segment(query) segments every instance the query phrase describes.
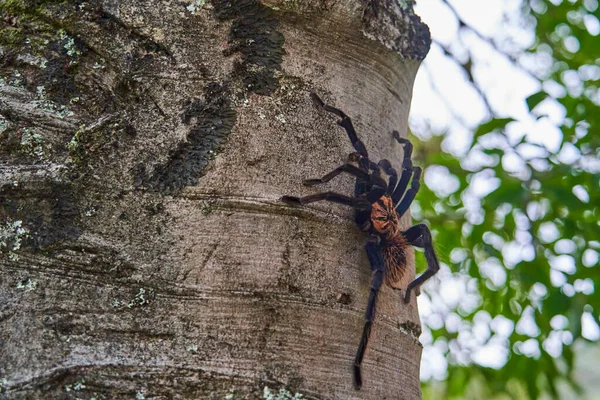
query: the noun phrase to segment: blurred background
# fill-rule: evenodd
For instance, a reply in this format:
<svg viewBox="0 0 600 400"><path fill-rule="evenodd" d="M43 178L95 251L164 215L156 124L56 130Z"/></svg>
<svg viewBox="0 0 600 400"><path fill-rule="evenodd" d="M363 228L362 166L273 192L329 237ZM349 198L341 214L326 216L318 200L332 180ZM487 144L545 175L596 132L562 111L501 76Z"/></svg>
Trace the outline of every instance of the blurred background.
<svg viewBox="0 0 600 400"><path fill-rule="evenodd" d="M423 323L422 381L424 399L600 399L600 271L599 262L600 240L600 43L599 0L418 0L414 10L431 29L433 44L415 83L410 122L416 162L426 167L424 181L411 212L415 221L424 221L433 229L436 249L443 264L441 271L426 286L418 301ZM422 268L425 264L420 252L416 263Z"/></svg>

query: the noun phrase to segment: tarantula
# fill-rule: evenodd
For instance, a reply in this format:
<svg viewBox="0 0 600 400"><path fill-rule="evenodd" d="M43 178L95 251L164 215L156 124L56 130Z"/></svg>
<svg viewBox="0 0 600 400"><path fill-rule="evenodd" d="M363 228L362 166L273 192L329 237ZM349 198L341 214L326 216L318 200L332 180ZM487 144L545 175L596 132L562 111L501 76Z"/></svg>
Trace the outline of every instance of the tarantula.
<svg viewBox="0 0 600 400"><path fill-rule="evenodd" d="M361 365L367 346L375 314L375 307L378 294L383 282L395 290L400 290L393 286L403 277L407 270L406 253L409 245L424 248L427 270L408 285L404 298L405 303L409 303L412 289L419 295L419 287L439 270L439 264L433 248L431 233L426 225L418 224L405 231L400 230L399 219L408 209L420 187L421 168L412 166L411 156L413 147L407 139L401 138L397 131L393 131L393 136L404 148L404 154L402 174L399 181L397 173L388 160L383 159L376 164L369 159L365 145L359 140L349 117L342 111L324 103L316 94L312 93L311 98L316 106L334 114L341 118L337 123L345 129L356 152L350 154L348 162L319 179L311 179L303 181L306 186L312 186L328 182L335 177L344 172L356 177L354 197L332 192L325 192L302 197L283 196L280 200L291 205L303 205L323 200L350 206L355 209L355 220L361 230L369 233L365 247L372 271L371 289L365 316L365 323L361 339L354 362L353 377L356 390L362 386ZM381 169L389 178L387 183L380 175ZM410 188L406 190L411 177L413 177ZM358 166L349 163L356 162Z"/></svg>

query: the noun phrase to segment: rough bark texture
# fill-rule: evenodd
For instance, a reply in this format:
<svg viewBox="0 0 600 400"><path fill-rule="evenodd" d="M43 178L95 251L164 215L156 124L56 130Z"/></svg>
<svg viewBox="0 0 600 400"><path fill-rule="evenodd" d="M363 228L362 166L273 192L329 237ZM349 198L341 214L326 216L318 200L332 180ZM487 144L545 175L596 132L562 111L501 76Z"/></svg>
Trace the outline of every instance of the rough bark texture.
<svg viewBox="0 0 600 400"><path fill-rule="evenodd" d="M315 109L308 98L312 90L349 113L374 159L388 158L399 168L403 152L390 135L393 128L405 133L414 75L429 46L429 34L407 4L404 8L393 0L271 0L259 1L97 0L89 1L1 0L0 13L0 397L9 399L126 398L244 399L263 398L264 387L300 392L307 399L419 399L419 324L415 301L404 306L400 294L384 288L379 300L377 319L364 364L365 387L360 392L352 388L351 367L361 333L371 276L363 246L365 237L353 224L351 210L328 204L293 209L277 201L282 194L301 195L314 191L300 185L304 178L320 176L345 161L352 149L343 130L335 125L335 118ZM352 178L340 177L327 188L351 194Z"/></svg>

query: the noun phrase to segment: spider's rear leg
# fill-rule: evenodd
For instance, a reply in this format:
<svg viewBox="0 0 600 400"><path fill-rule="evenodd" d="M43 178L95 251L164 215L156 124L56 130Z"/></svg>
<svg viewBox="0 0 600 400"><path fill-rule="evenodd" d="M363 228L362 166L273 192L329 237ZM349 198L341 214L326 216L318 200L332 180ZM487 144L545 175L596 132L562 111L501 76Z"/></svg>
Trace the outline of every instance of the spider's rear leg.
<svg viewBox="0 0 600 400"><path fill-rule="evenodd" d="M353 146L359 154L363 157L368 158L368 153L365 146L363 142L359 140L350 118L345 113L338 109L333 107L326 104L321 100L317 94L311 93L310 95L313 102L316 106L334 114L341 118L337 123L345 129L351 142Z"/></svg>
<svg viewBox="0 0 600 400"><path fill-rule="evenodd" d="M361 339L354 363L354 384L356 389L360 389L362 385L361 365L366 351L376 310L376 302L380 288L381 288L384 278L385 265L383 257L378 247L379 241L379 237L371 234L365 247L369 260L372 272L371 288L367 308L365 314L365 323Z"/></svg>
<svg viewBox="0 0 600 400"><path fill-rule="evenodd" d="M408 229L404 234L409 244L417 247L424 248L425 256L427 263L427 270L421 275L411 282L407 287L404 299L405 303L410 303L410 295L412 290L419 290L420 286L439 271L439 263L433 247L432 238L429 228L423 224L418 224Z"/></svg>

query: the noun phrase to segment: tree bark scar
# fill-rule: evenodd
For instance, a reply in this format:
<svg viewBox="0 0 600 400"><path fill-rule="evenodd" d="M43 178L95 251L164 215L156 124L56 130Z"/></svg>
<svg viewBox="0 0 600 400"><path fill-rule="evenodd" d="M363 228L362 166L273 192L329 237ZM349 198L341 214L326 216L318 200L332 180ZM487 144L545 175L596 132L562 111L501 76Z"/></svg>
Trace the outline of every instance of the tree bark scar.
<svg viewBox="0 0 600 400"><path fill-rule="evenodd" d="M239 52L241 56L241 62L235 62L235 73L242 80L244 89L250 92L263 95L270 95L278 86L278 79L275 74L280 70L285 51L283 47L285 36L277 30L279 23L272 10L256 0L212 0L215 17L220 21L233 20L230 31L228 42L229 48L224 51L225 57Z"/></svg>
<svg viewBox="0 0 600 400"><path fill-rule="evenodd" d="M110 32L114 35L120 34L129 37L131 41L135 43L137 47L142 49L148 53L154 53L163 55L173 60L173 53L164 45L155 41L151 38L138 32L132 27L127 25L116 16L108 12L100 6L99 6L90 13L90 19L99 25L103 27L105 31Z"/></svg>
<svg viewBox="0 0 600 400"><path fill-rule="evenodd" d="M226 141L236 121L236 113L230 102L230 92L228 86L212 82L207 87L204 94L204 99L193 99L188 101L184 107L182 114L182 122L190 126L186 141L181 142L176 149L171 152L168 162L164 165L156 167L153 176L146 180L146 186L159 191L170 193L178 191L184 187L197 184L199 179L203 174L203 170L208 163L218 152Z"/></svg>

